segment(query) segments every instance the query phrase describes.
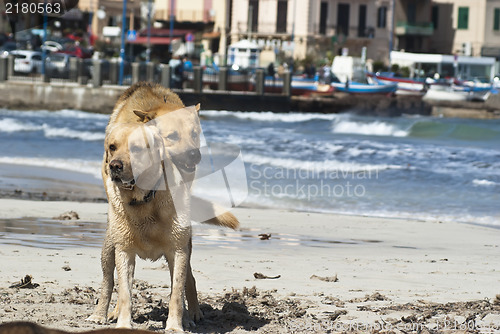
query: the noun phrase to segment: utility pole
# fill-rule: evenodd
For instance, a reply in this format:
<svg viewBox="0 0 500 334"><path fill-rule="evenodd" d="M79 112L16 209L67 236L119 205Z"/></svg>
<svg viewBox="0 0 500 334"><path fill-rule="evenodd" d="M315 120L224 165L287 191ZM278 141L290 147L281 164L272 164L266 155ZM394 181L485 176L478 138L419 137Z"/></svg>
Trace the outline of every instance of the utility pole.
<svg viewBox="0 0 500 334"><path fill-rule="evenodd" d="M174 12L174 1L176 0L170 0L170 24L169 37L170 41L169 48L170 53L172 53L172 43L173 37L174 21L175 17Z"/></svg>
<svg viewBox="0 0 500 334"><path fill-rule="evenodd" d="M393 49L393 43L395 27L395 0L391 0L391 25L389 43L389 67L392 65L391 52Z"/></svg>
<svg viewBox="0 0 500 334"><path fill-rule="evenodd" d="M229 20L231 13L230 8L231 10L231 1L233 0L227 0L225 1L226 5L225 11L226 9L225 18L225 51L223 62L223 66L227 66L228 55L230 39L230 34L231 28L229 24Z"/></svg>
<svg viewBox="0 0 500 334"><path fill-rule="evenodd" d="M150 62L151 46L150 38L151 36L151 20L152 4L152 0L149 0L148 3L148 15L147 20L148 18L147 27L147 41L146 58L146 62L149 63Z"/></svg>
<svg viewBox="0 0 500 334"><path fill-rule="evenodd" d="M43 24L43 28L42 49L42 56L41 73L44 78L46 74L46 65L47 51L45 45L45 43L47 39L47 28L48 24L47 9L47 0L44 0Z"/></svg>
<svg viewBox="0 0 500 334"><path fill-rule="evenodd" d="M248 14L248 23L247 27L248 31L248 38L249 42L251 38L251 34L253 26L252 22L253 18L253 6L251 5L249 5Z"/></svg>
<svg viewBox="0 0 500 334"><path fill-rule="evenodd" d="M123 1L122 23L121 37L120 58L119 79L119 85L123 84L124 69L125 47L125 38L126 22L127 0Z"/></svg>

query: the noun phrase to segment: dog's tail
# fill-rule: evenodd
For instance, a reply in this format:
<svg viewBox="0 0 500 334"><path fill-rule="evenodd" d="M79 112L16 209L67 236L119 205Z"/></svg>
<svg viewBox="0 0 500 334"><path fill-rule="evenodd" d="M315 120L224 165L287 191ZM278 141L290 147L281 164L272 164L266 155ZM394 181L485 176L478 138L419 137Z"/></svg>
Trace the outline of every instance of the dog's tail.
<svg viewBox="0 0 500 334"><path fill-rule="evenodd" d="M236 230L239 226L239 222L237 218L231 213L222 207L216 204L192 195L191 204L192 210L191 217L194 221L203 222L201 223L228 227ZM207 220L205 217L214 217Z"/></svg>
<svg viewBox="0 0 500 334"><path fill-rule="evenodd" d="M239 227L239 222L237 218L231 213L230 212L226 212L224 213L211 219L201 222L206 224L217 225L231 228L235 230Z"/></svg>

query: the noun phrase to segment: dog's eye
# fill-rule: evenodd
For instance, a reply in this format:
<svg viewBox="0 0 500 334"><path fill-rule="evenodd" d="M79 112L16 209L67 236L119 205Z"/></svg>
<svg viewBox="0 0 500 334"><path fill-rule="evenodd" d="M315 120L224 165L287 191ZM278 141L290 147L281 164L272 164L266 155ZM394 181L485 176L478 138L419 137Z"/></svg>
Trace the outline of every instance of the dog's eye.
<svg viewBox="0 0 500 334"><path fill-rule="evenodd" d="M175 141L179 140L179 136L178 132L174 132L172 133L168 134L166 138L171 141Z"/></svg>
<svg viewBox="0 0 500 334"><path fill-rule="evenodd" d="M196 131L192 131L192 134L191 135L193 139L197 139L198 137L198 133Z"/></svg>
<svg viewBox="0 0 500 334"><path fill-rule="evenodd" d="M113 152L116 151L117 148L116 147L114 144L110 144L112 145L109 145L109 150Z"/></svg>

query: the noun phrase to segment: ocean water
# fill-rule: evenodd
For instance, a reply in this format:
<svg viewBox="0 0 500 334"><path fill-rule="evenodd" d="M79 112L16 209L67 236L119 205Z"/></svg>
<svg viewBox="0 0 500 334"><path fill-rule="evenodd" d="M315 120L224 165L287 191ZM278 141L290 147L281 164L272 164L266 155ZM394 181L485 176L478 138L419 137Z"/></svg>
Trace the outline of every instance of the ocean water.
<svg viewBox="0 0 500 334"><path fill-rule="evenodd" d="M311 211L390 217L405 217L428 220L455 221L500 227L500 120L486 120L450 119L408 116L389 118L336 114L292 113L288 114L214 111L202 111L202 127L207 141L235 144L240 147L245 166L249 194L243 205ZM87 173L92 182L99 181L105 128L109 116L73 110L49 111L21 111L0 109L0 170L2 163L50 167Z"/></svg>

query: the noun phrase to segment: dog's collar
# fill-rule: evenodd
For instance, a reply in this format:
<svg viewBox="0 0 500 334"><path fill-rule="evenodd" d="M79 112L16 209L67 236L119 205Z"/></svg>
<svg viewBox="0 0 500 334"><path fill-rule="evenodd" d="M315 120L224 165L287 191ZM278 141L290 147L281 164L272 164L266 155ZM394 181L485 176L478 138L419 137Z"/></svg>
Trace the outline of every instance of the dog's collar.
<svg viewBox="0 0 500 334"><path fill-rule="evenodd" d="M154 199L156 192L156 190L151 190L148 194L144 196L142 200L139 201L139 200L134 199L131 201L129 203L130 206L135 206L144 204L148 203L153 199Z"/></svg>

